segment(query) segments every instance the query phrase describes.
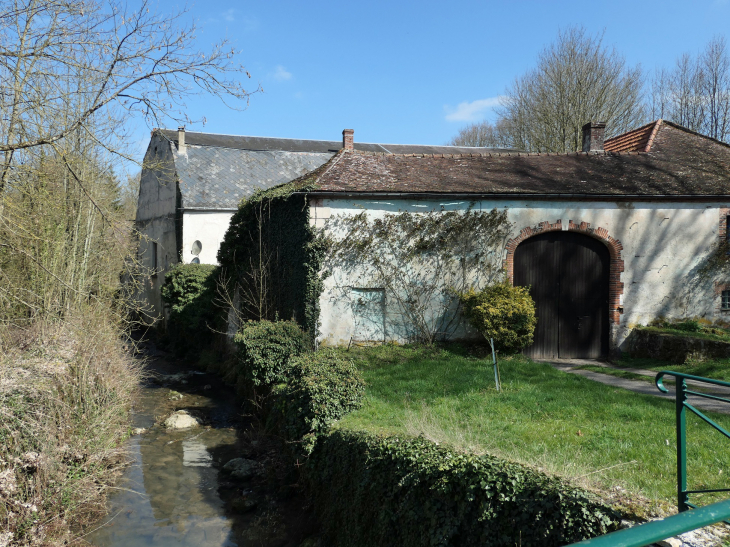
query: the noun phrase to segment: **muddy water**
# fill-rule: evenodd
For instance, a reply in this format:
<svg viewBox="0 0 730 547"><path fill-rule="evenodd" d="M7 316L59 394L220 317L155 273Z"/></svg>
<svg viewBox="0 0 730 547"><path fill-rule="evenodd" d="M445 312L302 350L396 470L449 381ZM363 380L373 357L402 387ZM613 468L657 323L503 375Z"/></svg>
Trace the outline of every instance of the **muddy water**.
<svg viewBox="0 0 730 547"><path fill-rule="evenodd" d="M302 508L304 504L301 496L283 495L280 483L265 474L252 480L243 482L233 480L220 470L230 459L243 456L256 460L265 465L275 458L276 447L260 436L254 436L232 391L213 376L189 371L181 372L168 362L156 361L150 382L144 386L133 416L133 427L146 429L128 440L132 461L109 500L109 514L100 527L84 538L98 547L178 546L224 547L241 545L279 546L296 546L313 533L311 518ZM203 422L203 426L170 432L160 423L175 409L184 409Z"/></svg>

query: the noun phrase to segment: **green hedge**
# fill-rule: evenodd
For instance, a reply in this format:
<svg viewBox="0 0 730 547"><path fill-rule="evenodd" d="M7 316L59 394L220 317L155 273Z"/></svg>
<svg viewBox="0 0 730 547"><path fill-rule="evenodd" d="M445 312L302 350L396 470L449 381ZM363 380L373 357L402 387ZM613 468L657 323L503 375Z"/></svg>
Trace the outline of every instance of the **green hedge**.
<svg viewBox="0 0 730 547"><path fill-rule="evenodd" d="M464 312L471 325L479 331L487 340L493 338L497 349L506 353L513 353L532 343L537 320L535 313L535 304L530 296L528 287L513 286L506 281L486 287L480 291L470 291L459 295L460 300L464 307Z"/></svg>
<svg viewBox="0 0 730 547"><path fill-rule="evenodd" d="M249 321L243 324L234 338L237 349L238 375L254 388L267 387L286 381L290 360L308 349L308 341L306 335L294 321Z"/></svg>
<svg viewBox="0 0 730 547"><path fill-rule="evenodd" d="M361 406L364 394L364 382L352 361L344 358L334 350L325 348L313 353L306 353L292 359L287 383L277 389L276 418L283 433L288 440L299 440L308 435L310 441L335 421Z"/></svg>
<svg viewBox="0 0 730 547"><path fill-rule="evenodd" d="M216 286L218 278L218 269L215 265L197 264L176 264L167 273L161 291L163 301L169 306L170 313L166 331L176 353L181 354L197 353L211 345L214 331L223 329L225 324L222 309L215 305Z"/></svg>
<svg viewBox="0 0 730 547"><path fill-rule="evenodd" d="M336 430L319 437L307 463L306 476L327 539L340 546L386 546L409 547L458 545L463 546L543 547L558 546L603 534L615 528L616 515L585 492L527 467L488 456L478 456L458 453L421 438L381 437L362 432Z"/></svg>

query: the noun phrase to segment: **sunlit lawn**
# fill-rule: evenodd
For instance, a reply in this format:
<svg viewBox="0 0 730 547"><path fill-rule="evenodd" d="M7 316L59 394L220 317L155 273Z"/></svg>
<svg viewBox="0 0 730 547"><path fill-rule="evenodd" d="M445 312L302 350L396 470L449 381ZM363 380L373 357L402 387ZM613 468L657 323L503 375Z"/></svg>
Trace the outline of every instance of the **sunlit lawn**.
<svg viewBox="0 0 730 547"><path fill-rule="evenodd" d="M548 472L573 478L586 485L604 489L618 485L652 499L676 500L674 402L609 387L519 356L503 359L500 365L503 392L496 392L492 364L457 346L443 349L385 346L342 350L357 362L368 384L366 403L363 408L342 420L338 426L386 433L420 435L465 450L490 453L539 467ZM693 489L730 487L726 478L730 471L730 442L692 416L688 421L689 483ZM730 415L713 417L725 427L730 427ZM695 497L693 501L702 504L711 500Z"/></svg>

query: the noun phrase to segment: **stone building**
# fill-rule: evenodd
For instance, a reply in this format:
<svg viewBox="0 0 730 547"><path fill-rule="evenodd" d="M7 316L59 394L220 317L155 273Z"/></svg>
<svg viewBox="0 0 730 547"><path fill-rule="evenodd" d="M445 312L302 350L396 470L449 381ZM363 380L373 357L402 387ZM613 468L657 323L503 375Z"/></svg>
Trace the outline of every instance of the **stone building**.
<svg viewBox="0 0 730 547"><path fill-rule="evenodd" d="M165 272L177 262L216 264L219 246L241 199L248 197L256 191L285 183L315 169L330 160L346 143L351 146L353 142L353 130L343 131L343 141L329 141L222 135L186 131L182 127L177 131L160 129L153 131L145 157L140 186L136 227L140 236L139 258L141 263L151 274L145 278L142 297L150 307L149 322L160 317L163 309L160 294ZM355 150L370 153L396 154L411 153L468 153L478 149L440 146L357 143Z"/></svg>
<svg viewBox="0 0 730 547"><path fill-rule="evenodd" d="M501 252L508 278L515 284L530 285L537 304L538 328L530 355L544 357L599 357L622 348L632 328L661 316L669 318L699 317L716 323L730 319L730 277L724 267L730 202L730 146L668 122L660 120L604 142L604 124L592 123L584 127L584 151L569 154L501 153L441 154L389 154L359 150L349 144L307 180L311 223L326 229L333 216L362 214L376 217L399 211L494 209L505 210L512 230ZM320 300L321 312L320 342L343 345L361 339L406 341L407 336L392 319L392 302L382 287L358 286L357 278L336 270L326 281ZM377 299L377 306L353 306L341 297L342 289L358 292L358 301ZM384 328L363 330L358 308L382 316L368 322Z"/></svg>

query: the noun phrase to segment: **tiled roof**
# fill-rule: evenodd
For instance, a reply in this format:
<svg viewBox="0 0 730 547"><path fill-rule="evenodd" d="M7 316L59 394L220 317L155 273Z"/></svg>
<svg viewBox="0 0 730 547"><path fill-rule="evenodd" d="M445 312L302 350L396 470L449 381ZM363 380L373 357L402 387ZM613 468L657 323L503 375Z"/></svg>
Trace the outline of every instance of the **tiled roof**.
<svg viewBox="0 0 730 547"><path fill-rule="evenodd" d="M615 152L649 152L653 143L653 138L659 130L663 121L660 119L636 129L606 140L604 144L604 150Z"/></svg>
<svg viewBox="0 0 730 547"><path fill-rule="evenodd" d="M315 173L301 178L302 182L313 183L320 192L420 193L512 194L516 196L562 194L580 195L685 196L730 196L730 146L666 123L655 136L650 152L620 152L553 154L531 154L521 153L482 155L387 155L358 152L341 152Z"/></svg>
<svg viewBox="0 0 730 547"><path fill-rule="evenodd" d="M182 198L182 208L208 208L217 209L236 208L241 198L249 196L258 189L271 187L287 182L315 169L331 158L333 154L324 152L255 151L213 147L187 145L185 153L180 154L174 146L172 147Z"/></svg>
<svg viewBox="0 0 730 547"><path fill-rule="evenodd" d="M342 142L222 135L185 131L185 151L179 154L177 145L178 131L159 129L154 132L170 144L180 185L183 208L227 209L236 208L241 199L249 196L258 189L264 189L288 182L314 170L328 161L342 146ZM355 143L355 149L363 152L398 153L461 153L484 154L505 149L417 145L388 145L368 143Z"/></svg>

